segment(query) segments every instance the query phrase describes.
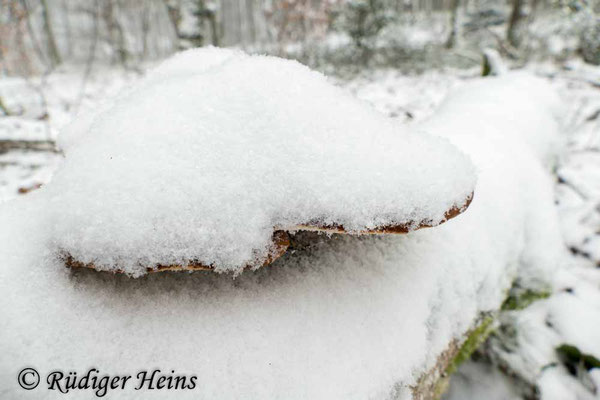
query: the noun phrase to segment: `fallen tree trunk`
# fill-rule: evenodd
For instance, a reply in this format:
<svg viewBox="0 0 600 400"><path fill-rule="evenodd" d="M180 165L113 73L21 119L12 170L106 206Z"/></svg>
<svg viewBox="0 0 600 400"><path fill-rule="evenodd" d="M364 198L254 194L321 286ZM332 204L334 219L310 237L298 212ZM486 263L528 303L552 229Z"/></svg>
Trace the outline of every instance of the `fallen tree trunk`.
<svg viewBox="0 0 600 400"><path fill-rule="evenodd" d="M494 175L504 168L501 161L486 165L485 158L495 153L507 163L514 162L510 152L515 152L525 165L529 164L527 176L519 178L517 172L503 178L524 191L530 185L538 186L533 190L536 200L525 207L529 209L525 214L507 213L505 218L524 218L526 224L525 241L518 268L514 270L507 268L505 272L505 294L509 291L509 282L519 287L525 295L517 298L512 293L504 302L502 308L519 307L529 293L547 293L551 275L563 249L557 226L555 211L550 205L552 197L552 185L545 169L552 166L559 147L558 124L561 116L558 99L541 81L531 80L520 74L513 74L505 77L472 83L447 98L438 113L421 127L426 131L438 132L469 153L479 167L484 169L478 188L489 183L483 177L490 172ZM494 321L501 307L497 306L479 310L487 317L475 319L470 328L449 343L437 358L433 367L421 375L412 392L414 399L438 399L447 387L449 376L485 339L493 331ZM492 97L505 99L506 103L494 105L495 101ZM531 96L526 102L517 101L518 96ZM536 204L542 205L543 212L532 211ZM488 150L476 149L478 140ZM538 229L545 224L548 229L544 233ZM546 117L538 112L547 107ZM512 100L517 102L507 106ZM534 200L529 198L524 203Z"/></svg>

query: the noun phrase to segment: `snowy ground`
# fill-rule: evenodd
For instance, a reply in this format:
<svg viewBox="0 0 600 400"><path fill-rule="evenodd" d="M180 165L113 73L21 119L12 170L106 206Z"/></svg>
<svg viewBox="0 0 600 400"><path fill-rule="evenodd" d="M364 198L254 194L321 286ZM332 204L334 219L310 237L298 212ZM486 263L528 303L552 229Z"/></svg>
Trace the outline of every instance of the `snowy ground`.
<svg viewBox="0 0 600 400"><path fill-rule="evenodd" d="M117 92L127 83L137 78L138 74L121 70L103 70L86 76L84 72L78 69L63 68L48 76L28 79L18 78L0 78L0 99L11 114L7 117L0 109L0 202L19 196L19 189L25 191L49 180L56 165L61 157L58 151L38 151L39 148L48 149L62 127L67 123L79 112L95 106L104 98ZM20 140L25 142L12 146L18 148L7 151L6 141Z"/></svg>
<svg viewBox="0 0 600 400"><path fill-rule="evenodd" d="M519 398L536 386L544 398L579 399L594 398L600 390L600 373L587 365L565 361L554 349L563 343L577 347L583 353L600 358L598 331L600 324L600 69L573 62L562 67L539 65L530 68L553 82L568 108L564 128L566 139L565 152L557 166L556 198L565 240L573 255L572 264L557 274L554 292L548 299L538 301L524 311L506 311L501 316L499 334L492 336L478 365L470 362L462 368L448 395L449 399L481 398L478 393L497 392L497 398ZM92 74L86 79L80 71L64 70L42 79L23 80L14 78L0 80L0 96L8 109L15 115L0 117L0 202L22 195L19 191L24 192L48 181L61 158L60 152L48 149L58 132L76 112L97 105L102 98L116 92L140 75L120 70L103 70ZM448 91L462 82L478 75L478 70L433 72L418 76L404 76L393 70L383 70L366 74L340 84L347 87L359 97L374 104L380 111L408 124L421 120L430 115ZM503 371L519 377L508 378L489 365L490 360L501 366ZM8 150L4 143L20 140L19 149ZM501 333L513 328L514 332L509 338Z"/></svg>

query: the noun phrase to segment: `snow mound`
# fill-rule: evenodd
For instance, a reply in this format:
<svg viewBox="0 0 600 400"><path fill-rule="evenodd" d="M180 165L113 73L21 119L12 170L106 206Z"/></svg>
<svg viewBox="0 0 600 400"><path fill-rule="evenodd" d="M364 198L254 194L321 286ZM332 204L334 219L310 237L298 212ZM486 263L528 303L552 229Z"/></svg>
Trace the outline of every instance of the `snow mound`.
<svg viewBox="0 0 600 400"><path fill-rule="evenodd" d="M408 132L341 89L331 85L325 77L293 61L264 56L250 56L238 51L211 48L180 53L153 71L144 80L92 114L81 117L68 128L60 143L67 157L47 189L50 194L56 248L83 263L94 263L99 269L121 269L134 276L144 273L147 267L194 262L215 266L218 271L240 271L245 265L258 265L269 249L273 231L308 223L344 226L349 232L409 223L439 225L448 209L464 206L475 185L475 172L469 160L446 140Z"/></svg>
<svg viewBox="0 0 600 400"><path fill-rule="evenodd" d="M559 132L564 113L562 103L556 92L544 80L532 77L529 73L519 71L500 76L471 81L449 94L442 103L439 110L443 115L435 121L443 121L444 126L438 124L435 132L445 132L444 136L473 135L476 131L480 136L496 137L500 136L503 140L518 146L524 145L548 167L553 166L563 144ZM458 125L462 128L462 133L455 130ZM511 99L503 103L502 99Z"/></svg>

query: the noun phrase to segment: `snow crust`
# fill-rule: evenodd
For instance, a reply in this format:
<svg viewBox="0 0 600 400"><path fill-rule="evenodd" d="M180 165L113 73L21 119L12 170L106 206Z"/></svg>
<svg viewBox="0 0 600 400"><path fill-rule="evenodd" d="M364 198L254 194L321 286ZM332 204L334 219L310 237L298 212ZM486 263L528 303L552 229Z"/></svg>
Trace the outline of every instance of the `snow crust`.
<svg viewBox="0 0 600 400"><path fill-rule="evenodd" d="M532 77L509 74L461 86L430 120L414 128L446 138L472 158L479 174L474 201L465 213L438 227L401 236L369 237L338 236L324 241L311 250L287 254L270 267L243 274L233 281L229 276L207 273L150 275L137 280L89 271L69 272L55 256L56 214L47 212L61 199L54 190L42 190L0 206L0 317L6 324L0 332L0 394L9 398L24 394L14 378L19 365L33 365L42 373L61 367L83 372L92 365L106 373L131 373L155 367L200 376L199 385L194 391L112 391L111 398L133 398L270 399L385 399L395 395L408 399L410 385L433 364L452 338L460 338L481 312L498 309L515 276L543 280L560 259L562 243L557 230L551 182L538 156L549 159L545 153L559 126L553 118L554 103L545 86ZM73 398L89 398L90 391L71 392ZM49 398L65 396L39 388ZM53 187L60 187L62 177L57 175ZM78 154L73 136L71 154Z"/></svg>
<svg viewBox="0 0 600 400"><path fill-rule="evenodd" d="M382 226L424 222L435 225L443 221L445 210L464 205L475 185L475 171L468 158L444 140L408 131L328 81L324 76L293 61L264 56L249 56L238 51L210 48L180 53L151 72L148 77L94 113L82 116L69 127L60 142L67 158L48 186L56 247L84 263L92 262L102 269L119 269L136 276L159 264L186 264L192 260L215 266L218 271L239 271L245 266L258 264L267 251L274 228L286 228L306 223L341 224L348 230L357 231Z"/></svg>

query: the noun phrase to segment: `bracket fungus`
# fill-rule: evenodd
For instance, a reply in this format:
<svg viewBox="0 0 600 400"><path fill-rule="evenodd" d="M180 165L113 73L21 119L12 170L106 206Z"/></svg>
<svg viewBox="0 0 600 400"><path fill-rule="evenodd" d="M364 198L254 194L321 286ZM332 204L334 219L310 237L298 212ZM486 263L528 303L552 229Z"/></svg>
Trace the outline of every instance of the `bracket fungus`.
<svg viewBox="0 0 600 400"><path fill-rule="evenodd" d="M440 224L466 210L472 198L477 175L469 159L445 139L407 130L332 83L323 75L293 61L266 56L252 56L238 51L210 48L179 53L149 73L143 80L92 112L78 117L63 133L59 140L66 158L45 190L51 194L51 213L53 220L53 244L71 267L88 267L138 276L150 271L207 269L236 272L268 264L284 253L289 243L286 231L315 230L332 233L367 234L403 233Z"/></svg>

